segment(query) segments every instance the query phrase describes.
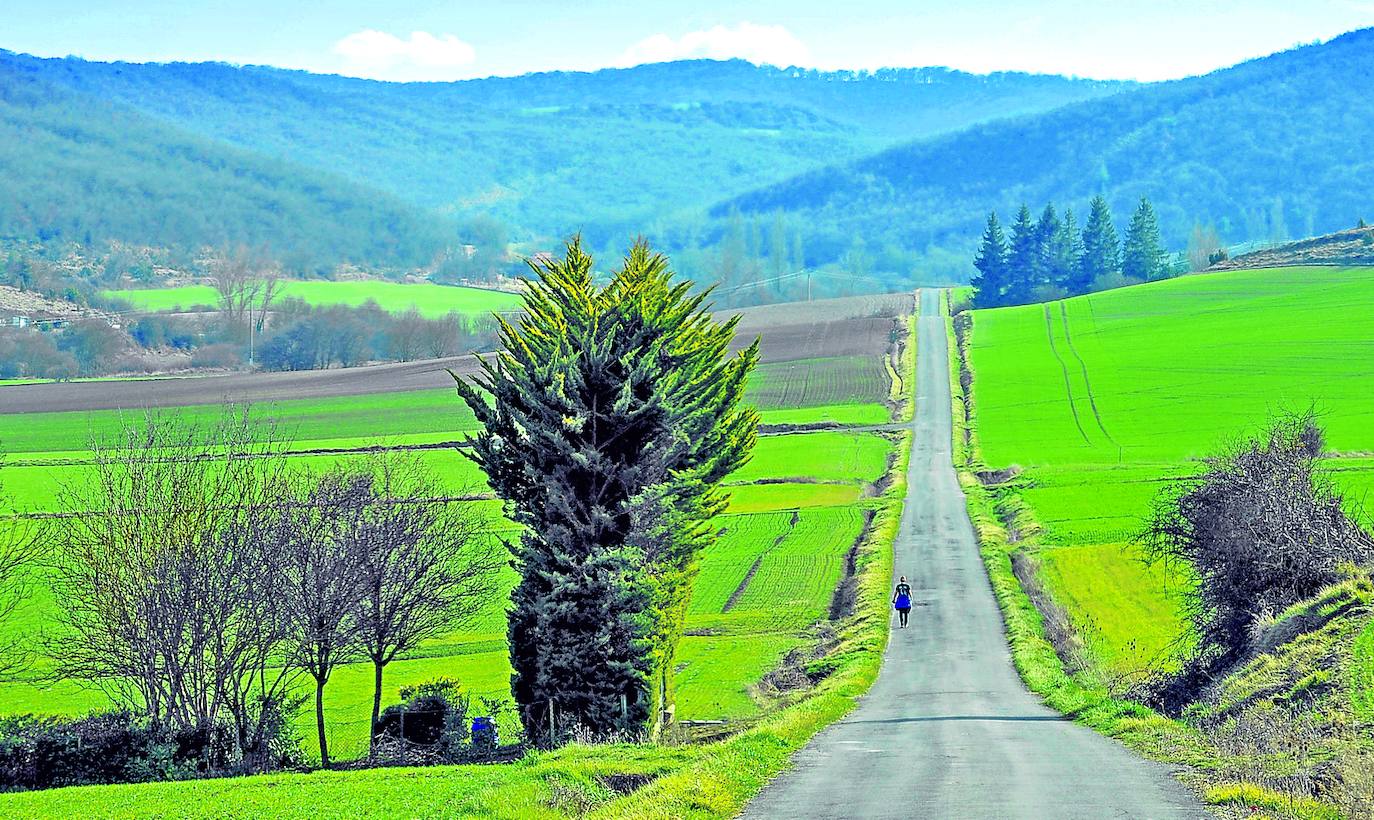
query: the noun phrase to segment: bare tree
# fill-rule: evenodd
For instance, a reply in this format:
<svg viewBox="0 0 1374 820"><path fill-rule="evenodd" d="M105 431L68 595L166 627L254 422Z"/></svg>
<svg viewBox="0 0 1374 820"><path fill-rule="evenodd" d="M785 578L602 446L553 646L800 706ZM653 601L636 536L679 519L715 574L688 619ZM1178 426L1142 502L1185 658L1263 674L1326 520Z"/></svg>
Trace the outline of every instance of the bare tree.
<svg viewBox="0 0 1374 820"><path fill-rule="evenodd" d="M285 442L272 427L254 422L247 408L226 407L218 422L199 426L174 416L150 414L139 424L127 425L115 440L92 442L93 475L60 490L64 508L81 513L66 520L54 539L54 588L62 630L45 642L55 676L99 685L118 702L145 711L155 723L180 732L210 732L216 725L232 724L241 754L258 748L272 703L283 703L296 670L281 662L285 636L280 601L281 564L271 536L272 516L286 485Z"/></svg>
<svg viewBox="0 0 1374 820"><path fill-rule="evenodd" d="M360 483L365 481L369 495L365 525L358 530L364 577L359 604L361 652L374 666L373 735L379 718L384 670L389 663L424 640L448 632L479 614L489 603L504 559L493 543L481 535L480 510L470 503L454 503L442 497L433 475L412 452L384 451L358 465Z"/></svg>
<svg viewBox="0 0 1374 820"><path fill-rule="evenodd" d="M281 276L280 266L261 252L254 252L243 245L230 251L216 255L210 260L211 282L218 296L220 311L231 325L242 328L248 333L251 359L251 349L254 335L260 336L264 327L268 309L278 294Z"/></svg>
<svg viewBox="0 0 1374 820"><path fill-rule="evenodd" d="M335 668L356 658L360 625L358 603L363 576L359 544L366 531L368 519L366 508L371 501L370 480L344 468L337 468L321 476L304 491L284 499L277 523L284 579L281 585L285 623L293 661L315 681L315 714L322 767L330 764L323 704L324 689Z"/></svg>
<svg viewBox="0 0 1374 820"><path fill-rule="evenodd" d="M442 317L429 321L423 326L419 343L425 355L431 358L437 358L455 355L464 351L469 337L469 322L462 314L451 312Z"/></svg>
<svg viewBox="0 0 1374 820"><path fill-rule="evenodd" d="M21 602L27 598L33 581L32 569L40 554L42 542L41 524L33 520L22 518L8 504L8 498L4 493L4 486L0 483L0 499L6 499L4 512L12 517L0 518L0 625L8 620ZM26 666L29 656L24 640L18 637L0 640L0 680L8 679ZM0 456L0 468L4 459Z"/></svg>

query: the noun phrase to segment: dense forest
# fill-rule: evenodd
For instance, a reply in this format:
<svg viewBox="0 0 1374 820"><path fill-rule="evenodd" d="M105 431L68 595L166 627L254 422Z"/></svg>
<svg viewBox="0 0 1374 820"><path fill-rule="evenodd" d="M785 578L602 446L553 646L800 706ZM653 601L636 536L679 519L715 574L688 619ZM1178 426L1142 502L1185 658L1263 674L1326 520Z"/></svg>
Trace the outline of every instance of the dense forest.
<svg viewBox="0 0 1374 820"><path fill-rule="evenodd" d="M668 220L691 231L686 214L699 213L716 201L827 163L858 157L899 141L954 130L1001 115L1038 111L1117 90L1122 84L1020 74L974 75L942 69L905 69L868 74L759 68L744 62L688 61L590 73L561 72L450 83L394 84L268 68L205 64L134 64L39 59L0 51L0 64L15 74L66 88L77 95L114 101L177 128L298 166L335 173L444 214L490 218L505 225L512 240L557 240L579 230L598 247L642 233L659 234Z"/></svg>
<svg viewBox="0 0 1374 820"><path fill-rule="evenodd" d="M244 242L270 247L282 261L300 272L326 269L347 261L383 267L412 267L429 264L445 250L449 230L440 219L389 196L326 173L308 170L190 134L113 103L67 91L0 62L0 185L0 237L34 238L48 244L76 243L89 246L117 240L151 246L196 247Z"/></svg>
<svg viewBox="0 0 1374 820"><path fill-rule="evenodd" d="M989 206L1007 213L1022 201L1084 201L1100 193L1117 212L1128 212L1143 195L1155 204L1163 240L1171 247L1183 246L1196 224L1212 224L1226 241L1285 239L1348 227L1374 210L1374 157L1367 151L1374 134L1365 79L1374 73L1374 28L1193 78L1147 86L1045 113L977 125L961 133L910 143L864 159L814 172L718 205L713 213L724 222L733 210L766 214L780 208L813 227L807 251L815 262L837 262L856 236L865 236L870 246L888 244L920 251L924 269L939 268L947 278L965 277ZM892 278L907 271L883 271Z"/></svg>

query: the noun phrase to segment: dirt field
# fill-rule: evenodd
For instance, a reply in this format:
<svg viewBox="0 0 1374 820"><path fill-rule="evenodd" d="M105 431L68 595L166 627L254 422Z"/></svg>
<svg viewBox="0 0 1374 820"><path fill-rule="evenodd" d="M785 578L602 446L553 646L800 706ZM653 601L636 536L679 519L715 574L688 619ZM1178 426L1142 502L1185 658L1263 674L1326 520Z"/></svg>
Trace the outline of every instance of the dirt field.
<svg viewBox="0 0 1374 820"><path fill-rule="evenodd" d="M468 375L477 369L471 356L318 371L240 373L202 377L0 386L0 410L1 414L179 406L216 403L221 401L258 402L319 398L444 388L453 383L445 369ZM805 359L866 355L881 356L887 351L892 329L892 318L910 310L913 298L910 294L864 296L744 309L736 345L742 348L756 336L762 337L762 360L767 364Z"/></svg>

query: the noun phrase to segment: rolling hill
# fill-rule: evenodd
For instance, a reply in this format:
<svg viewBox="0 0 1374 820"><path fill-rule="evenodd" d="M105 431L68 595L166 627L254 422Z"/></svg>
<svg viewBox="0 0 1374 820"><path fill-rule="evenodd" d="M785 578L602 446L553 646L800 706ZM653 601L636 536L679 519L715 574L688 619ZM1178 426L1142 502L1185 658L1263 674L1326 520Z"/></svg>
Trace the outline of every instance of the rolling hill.
<svg viewBox="0 0 1374 820"><path fill-rule="evenodd" d="M762 68L740 61L691 61L585 73L561 72L460 82L395 84L254 66L102 63L73 59L41 59L0 51L0 66L17 75L120 104L189 132L285 162L339 174L427 209L463 216L486 215L507 223L515 237L562 236L580 229L597 245L654 229L654 222L699 212L723 195L743 192L828 163L851 159L911 137L943 133L996 117L1043 110L1119 90L1125 84L1022 74L973 75L944 69L887 70L874 74Z"/></svg>
<svg viewBox="0 0 1374 820"><path fill-rule="evenodd" d="M89 244L106 239L195 250L203 245L265 244L295 268L328 267L340 261L364 261L378 265L413 266L428 263L443 246L443 222L417 208L331 174L307 169L198 136L97 96L68 91L0 61L0 173L6 193L0 200L0 236Z"/></svg>
<svg viewBox="0 0 1374 820"><path fill-rule="evenodd" d="M908 143L857 161L839 164L718 204L713 213L787 211L822 235L808 247L835 260L855 235L864 235L870 248L883 242L925 251L928 261L943 260L951 275L969 275L972 251L990 208L1008 218L1023 201L1036 208L1048 200L1083 211L1089 197L1105 193L1122 227L1139 197L1148 196L1156 207L1166 243L1181 250L1195 222L1215 223L1227 241L1305 236L1351 226L1363 214L1374 212L1374 159L1367 150L1374 137L1374 121L1366 116L1368 79L1374 75L1374 29L1365 29L1198 77L1147 86L1043 113L976 125L960 133Z"/></svg>

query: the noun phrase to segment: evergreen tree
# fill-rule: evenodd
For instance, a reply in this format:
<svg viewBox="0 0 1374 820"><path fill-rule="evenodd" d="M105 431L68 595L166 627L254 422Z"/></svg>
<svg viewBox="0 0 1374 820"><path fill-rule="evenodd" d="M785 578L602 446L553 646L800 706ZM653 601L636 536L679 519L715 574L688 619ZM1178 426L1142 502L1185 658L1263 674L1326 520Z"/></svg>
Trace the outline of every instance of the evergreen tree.
<svg viewBox="0 0 1374 820"><path fill-rule="evenodd" d="M974 303L979 307L992 307L1002 304L1002 298L1007 282L1007 269L1009 249L995 211L989 213L979 252L973 261L978 273L971 282L975 290Z"/></svg>
<svg viewBox="0 0 1374 820"><path fill-rule="evenodd" d="M1049 275L1051 284L1062 291L1073 294L1072 285L1074 276L1079 267L1082 254L1082 242L1075 216L1071 208L1067 208L1058 229L1051 241L1050 266Z"/></svg>
<svg viewBox="0 0 1374 820"><path fill-rule="evenodd" d="M1089 218L1083 232L1083 252L1077 275L1070 290L1074 293L1087 293L1097 279L1120 271L1120 247L1108 204L1100 194L1092 199Z"/></svg>
<svg viewBox="0 0 1374 820"><path fill-rule="evenodd" d="M560 742L577 726L599 733L644 730L671 698L671 671L698 554L714 537L707 523L726 506L719 482L746 461L756 437L757 412L741 404L746 380L758 358L758 342L733 357L728 353L738 320L716 323L687 283L675 284L667 259L638 242L606 286L593 283L593 261L575 238L562 259L539 263L523 297L525 314L515 326L500 320L501 351L471 382L457 378L458 392L483 426L469 452L523 533L510 547L521 579L512 593L508 629L513 694L531 740Z"/></svg>
<svg viewBox="0 0 1374 820"><path fill-rule="evenodd" d="M1036 258L1032 280L1033 291L1049 285L1053 285L1055 280L1055 243L1062 226L1056 211L1052 203L1047 203L1036 224Z"/></svg>
<svg viewBox="0 0 1374 820"><path fill-rule="evenodd" d="M1157 218L1147 198L1142 197L1128 227L1122 253L1122 271L1125 276L1142 281L1149 281L1163 277L1167 272L1166 254L1162 246Z"/></svg>
<svg viewBox="0 0 1374 820"><path fill-rule="evenodd" d="M1038 264L1038 232L1028 207L1024 203L1018 212L1017 219L1012 229L1008 267L1008 280L1005 296L1005 304L1023 304L1032 301Z"/></svg>

